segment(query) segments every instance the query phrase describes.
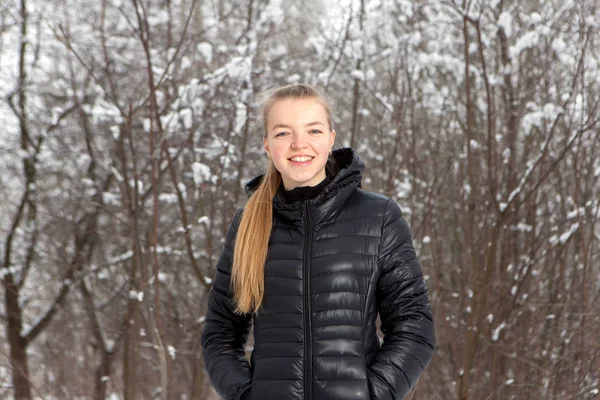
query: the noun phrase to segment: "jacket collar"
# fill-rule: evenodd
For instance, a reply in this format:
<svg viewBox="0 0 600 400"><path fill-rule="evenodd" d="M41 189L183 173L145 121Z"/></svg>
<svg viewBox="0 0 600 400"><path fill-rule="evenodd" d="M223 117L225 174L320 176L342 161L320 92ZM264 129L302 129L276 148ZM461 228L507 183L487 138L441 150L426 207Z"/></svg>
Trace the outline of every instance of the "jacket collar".
<svg viewBox="0 0 600 400"><path fill-rule="evenodd" d="M364 170L364 165L352 148L342 148L333 151L332 157L335 162L333 174L335 175L331 182L313 199L308 200L306 205L310 211L315 222L322 220L336 213L336 211L344 205L357 188L361 187L362 174ZM274 212L294 220L301 218L302 208L303 203L299 202L291 204L286 204L280 191L279 190L273 199ZM257 189L264 175L265 174L256 177L249 181L245 186L246 193L251 194Z"/></svg>

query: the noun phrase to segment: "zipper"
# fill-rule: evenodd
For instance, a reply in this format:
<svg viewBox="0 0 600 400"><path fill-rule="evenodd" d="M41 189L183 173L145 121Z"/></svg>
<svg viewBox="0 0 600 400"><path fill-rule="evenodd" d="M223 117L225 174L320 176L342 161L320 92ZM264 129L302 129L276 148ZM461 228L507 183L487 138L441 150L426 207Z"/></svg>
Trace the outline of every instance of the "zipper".
<svg viewBox="0 0 600 400"><path fill-rule="evenodd" d="M305 357L304 362L304 388L306 400L312 400L312 343L311 336L312 332L311 319L311 303L310 280L310 268L312 248L312 229L309 212L308 201L305 201L305 241L304 246L303 269L304 293L304 350Z"/></svg>

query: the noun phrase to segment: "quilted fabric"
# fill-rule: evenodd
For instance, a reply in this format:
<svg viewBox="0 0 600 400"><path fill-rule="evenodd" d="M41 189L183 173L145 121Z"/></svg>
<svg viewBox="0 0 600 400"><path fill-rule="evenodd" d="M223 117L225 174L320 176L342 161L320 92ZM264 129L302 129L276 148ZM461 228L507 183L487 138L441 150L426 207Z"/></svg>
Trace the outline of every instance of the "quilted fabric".
<svg viewBox="0 0 600 400"><path fill-rule="evenodd" d="M331 183L314 199L287 205L279 194L274 199L274 221L265 270L265 295L262 309L257 314L235 315L230 286L230 275L234 242L242 211L237 211L228 232L210 295L205 328L202 335L204 363L212 384L223 399L280 400L399 400L405 397L432 358L435 342L434 325L426 288L413 245L410 231L398 205L387 197L359 189L364 165L350 148L333 151L339 171ZM255 344L250 363L244 358L244 343L253 324ZM376 333L376 320L379 313L384 340L381 345ZM247 190L254 190L262 177L257 177L247 185Z"/></svg>

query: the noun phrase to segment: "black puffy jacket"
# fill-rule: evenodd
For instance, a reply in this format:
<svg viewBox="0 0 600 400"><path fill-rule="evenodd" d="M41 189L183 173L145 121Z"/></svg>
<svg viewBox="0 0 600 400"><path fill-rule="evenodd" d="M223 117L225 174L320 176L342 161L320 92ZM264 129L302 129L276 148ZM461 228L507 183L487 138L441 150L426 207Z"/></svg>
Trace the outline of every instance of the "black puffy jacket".
<svg viewBox="0 0 600 400"><path fill-rule="evenodd" d="M333 152L340 171L315 199L286 205L279 193L274 199L273 227L265 270L265 291L262 309L257 314L235 315L230 288L230 275L235 237L242 210L236 213L229 229L210 295L202 343L205 366L212 384L223 399L282 400L399 400L404 398L432 358L435 343L433 322L427 291L408 227L397 204L387 197L361 190L360 183L364 166L351 149L340 149ZM255 342L250 364L245 358L244 345L253 322ZM376 320L379 312L384 339L381 345L376 332ZM257 176L246 188L253 190L261 180Z"/></svg>

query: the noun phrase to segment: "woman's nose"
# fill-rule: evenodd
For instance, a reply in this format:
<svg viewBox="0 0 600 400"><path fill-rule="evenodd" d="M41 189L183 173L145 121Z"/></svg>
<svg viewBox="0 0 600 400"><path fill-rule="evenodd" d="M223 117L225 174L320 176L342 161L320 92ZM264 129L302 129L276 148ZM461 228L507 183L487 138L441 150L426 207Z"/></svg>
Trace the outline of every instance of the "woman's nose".
<svg viewBox="0 0 600 400"><path fill-rule="evenodd" d="M293 137L292 143L292 147L297 148L302 148L306 147L307 143L307 139L305 135L303 134L294 134Z"/></svg>

